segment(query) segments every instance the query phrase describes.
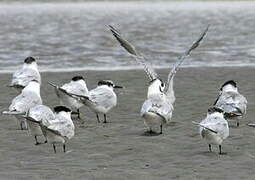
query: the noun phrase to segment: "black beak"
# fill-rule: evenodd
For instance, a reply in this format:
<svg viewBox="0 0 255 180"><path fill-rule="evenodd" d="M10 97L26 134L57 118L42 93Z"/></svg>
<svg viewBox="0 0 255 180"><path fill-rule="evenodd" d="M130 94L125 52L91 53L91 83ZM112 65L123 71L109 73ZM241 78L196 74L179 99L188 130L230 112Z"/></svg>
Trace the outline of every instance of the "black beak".
<svg viewBox="0 0 255 180"><path fill-rule="evenodd" d="M115 85L114 88L124 88L121 86Z"/></svg>

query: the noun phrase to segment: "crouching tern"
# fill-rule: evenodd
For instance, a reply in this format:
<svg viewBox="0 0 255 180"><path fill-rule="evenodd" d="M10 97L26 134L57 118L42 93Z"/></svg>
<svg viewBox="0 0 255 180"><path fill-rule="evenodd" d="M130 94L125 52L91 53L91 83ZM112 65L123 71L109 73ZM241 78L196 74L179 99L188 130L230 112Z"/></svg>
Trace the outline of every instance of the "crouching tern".
<svg viewBox="0 0 255 180"><path fill-rule="evenodd" d="M34 80L38 81L39 84L41 84L41 78L40 74L38 70L37 62L36 62L35 58L31 57L27 57L24 61L24 63L21 69L17 70L13 75L11 83L9 86L12 87L17 88L15 89L21 90L25 87L27 86L30 81Z"/></svg>
<svg viewBox="0 0 255 180"><path fill-rule="evenodd" d="M195 122L192 122L195 124L199 126L200 126L199 131L202 138L203 139L208 143L209 147L209 151L211 152L212 150L211 146L214 145L220 146L219 147L219 154L222 154L222 146L223 140L225 140L229 135L229 128L228 123L224 117L224 111L216 107L213 107L208 109L207 117L199 123Z"/></svg>
<svg viewBox="0 0 255 180"><path fill-rule="evenodd" d="M117 105L117 97L114 91L115 88L124 88L121 86L116 85L110 80L100 80L98 83L97 87L89 91L89 92L88 96L80 95L72 93L65 91L65 93L72 97L76 98L78 100L90 108L96 115L98 122L100 122L100 120L99 115L102 114L104 115L104 119L103 123L107 123L107 119L106 115L111 109Z"/></svg>
<svg viewBox="0 0 255 180"><path fill-rule="evenodd" d="M28 83L28 84L21 92L18 96L13 99L11 104L9 107L9 111L6 111L2 112L3 114L10 115L14 115L18 120L21 129L27 129L27 125L26 120L24 117L24 115L26 115L29 109L37 105L42 104L42 100L40 94L40 85L38 81L37 80L33 80Z"/></svg>
<svg viewBox="0 0 255 180"><path fill-rule="evenodd" d="M247 102L246 98L241 94L238 91L237 85L235 81L231 80L229 80L222 85L220 89L219 95L214 104L214 106L219 108L223 110L225 113L225 115L226 119L231 120L236 120L237 122L237 126L239 126L239 120L246 114Z"/></svg>
<svg viewBox="0 0 255 180"><path fill-rule="evenodd" d="M199 37L183 55L179 57L177 62L173 66L173 67L168 76L168 80L167 80L166 84L161 80L155 71L146 61L146 58L142 54L138 53L134 46L129 42L121 36L120 32L113 27L109 25L111 31L113 35L118 41L123 48L133 56L138 63L142 65L150 81L148 88L147 94L147 98L143 104L141 110L141 115L144 119L144 123L148 128L148 133L153 133L152 128L156 126L160 128L160 134L162 134L162 128L163 124L167 123L171 120L173 109L173 104L175 101L175 97L173 87L173 80L177 70L182 63L186 57L190 55L191 51L198 47L200 43L206 34L208 30L209 26L206 27L206 28Z"/></svg>
<svg viewBox="0 0 255 180"><path fill-rule="evenodd" d="M55 106L54 109L55 116L54 120L46 121L41 121L40 125L45 136L48 142L48 143L52 144L54 151L55 154L56 152L56 145L60 145L59 144L63 146L63 151L66 152L66 142L72 138L74 136L75 132L75 127L71 118L71 109L67 108L69 107L61 106Z"/></svg>
<svg viewBox="0 0 255 180"><path fill-rule="evenodd" d="M26 118L28 126L31 136L33 136L35 139L35 145L39 145L40 144L37 139L38 136L44 136L45 140L44 144L45 143L47 143L46 135L44 133L41 128L40 123L45 124L51 123L51 122L55 120L55 115L49 107L44 105L37 105L29 109L28 113L24 117Z"/></svg>
<svg viewBox="0 0 255 180"><path fill-rule="evenodd" d="M66 94L66 92L68 93L75 94L83 96L88 96L88 89L85 81L83 77L81 76L74 76L71 81L71 82L65 84L60 87L54 84L49 82L49 84L55 87L55 91L58 98L59 98L60 104L61 105L69 107L72 111L73 114L77 114L78 116L79 119L80 117L80 113L79 109L84 105L81 101L77 100L77 98L71 97L72 96Z"/></svg>

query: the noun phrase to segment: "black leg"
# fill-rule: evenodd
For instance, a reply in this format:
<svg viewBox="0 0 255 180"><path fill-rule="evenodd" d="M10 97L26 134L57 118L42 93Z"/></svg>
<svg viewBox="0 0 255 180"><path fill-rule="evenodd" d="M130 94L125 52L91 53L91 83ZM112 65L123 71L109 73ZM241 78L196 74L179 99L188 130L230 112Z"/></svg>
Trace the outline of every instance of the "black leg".
<svg viewBox="0 0 255 180"><path fill-rule="evenodd" d="M161 123L160 128L160 134L163 134L162 128L163 130L163 125Z"/></svg>
<svg viewBox="0 0 255 180"><path fill-rule="evenodd" d="M98 114L96 114L97 120L99 124L100 122L100 120Z"/></svg>
<svg viewBox="0 0 255 180"><path fill-rule="evenodd" d="M38 141L37 140L37 136L34 136L35 140L35 145L39 145Z"/></svg>
<svg viewBox="0 0 255 180"><path fill-rule="evenodd" d="M77 111L78 117L80 120L80 112L78 108Z"/></svg>
<svg viewBox="0 0 255 180"><path fill-rule="evenodd" d="M239 127L239 121L237 121L237 127Z"/></svg>
<svg viewBox="0 0 255 180"><path fill-rule="evenodd" d="M219 147L219 154L222 154L222 148L220 144Z"/></svg>
<svg viewBox="0 0 255 180"><path fill-rule="evenodd" d="M56 148L54 143L53 145L54 153L56 153Z"/></svg>
<svg viewBox="0 0 255 180"><path fill-rule="evenodd" d="M66 147L64 143L63 146L63 152L66 152Z"/></svg>
<svg viewBox="0 0 255 180"><path fill-rule="evenodd" d="M107 123L106 118L106 114L104 114L104 122L102 123Z"/></svg>
<svg viewBox="0 0 255 180"><path fill-rule="evenodd" d="M21 120L20 125L21 130L23 130L23 127L22 122Z"/></svg>
<svg viewBox="0 0 255 180"><path fill-rule="evenodd" d="M209 151L211 152L212 151L211 144L209 144Z"/></svg>
<svg viewBox="0 0 255 180"><path fill-rule="evenodd" d="M47 139L45 139L44 143L47 143Z"/></svg>

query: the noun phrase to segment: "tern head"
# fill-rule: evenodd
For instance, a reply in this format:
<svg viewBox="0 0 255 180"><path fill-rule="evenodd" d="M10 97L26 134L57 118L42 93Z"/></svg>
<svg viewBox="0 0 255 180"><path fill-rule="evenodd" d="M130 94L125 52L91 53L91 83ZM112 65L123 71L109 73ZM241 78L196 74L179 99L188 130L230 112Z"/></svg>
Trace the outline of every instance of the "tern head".
<svg viewBox="0 0 255 180"><path fill-rule="evenodd" d="M74 76L72 79L72 81L75 81L84 80L83 76Z"/></svg>
<svg viewBox="0 0 255 180"><path fill-rule="evenodd" d="M35 58L31 57L27 57L24 61L25 64L33 64L31 63L36 62Z"/></svg>
<svg viewBox="0 0 255 180"><path fill-rule="evenodd" d="M60 115L68 118L72 117L71 116L71 111L72 113L71 109L65 106L55 106L54 108L54 112L57 114L62 114Z"/></svg>
<svg viewBox="0 0 255 180"><path fill-rule="evenodd" d="M151 81L150 82L148 89L148 96L152 94L156 94L161 93L164 91L165 86L164 82L160 79L155 79Z"/></svg>
<svg viewBox="0 0 255 180"><path fill-rule="evenodd" d="M222 113L223 115L224 111L223 110L217 107L211 107L209 108L207 113L210 114L217 113L215 112L219 113Z"/></svg>
<svg viewBox="0 0 255 180"><path fill-rule="evenodd" d="M101 80L98 82L98 86L106 85L107 86L113 88L124 88L122 86L116 85L112 82L114 81L108 80Z"/></svg>
<svg viewBox="0 0 255 180"><path fill-rule="evenodd" d="M234 80L230 80L228 81L227 81L221 86L220 91L224 92L231 91L236 91L237 89L237 85L235 81Z"/></svg>

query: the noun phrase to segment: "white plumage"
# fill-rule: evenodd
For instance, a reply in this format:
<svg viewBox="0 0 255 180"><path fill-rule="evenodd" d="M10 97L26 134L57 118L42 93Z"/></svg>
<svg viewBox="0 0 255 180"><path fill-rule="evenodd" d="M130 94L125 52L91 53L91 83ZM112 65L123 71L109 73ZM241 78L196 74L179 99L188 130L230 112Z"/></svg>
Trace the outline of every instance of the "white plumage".
<svg viewBox="0 0 255 180"><path fill-rule="evenodd" d="M208 109L207 117L198 124L200 126L199 131L202 138L207 142L209 146L209 150L211 151L211 145L215 145L219 146L219 154L221 154L221 146L223 142L229 135L229 128L227 120L224 117L223 111L215 107Z"/></svg>
<svg viewBox="0 0 255 180"><path fill-rule="evenodd" d="M40 85L37 81L33 80L34 81L30 81L28 84L22 91L18 96L13 99L11 104L9 107L9 111L4 111L3 114L5 114L14 115L18 120L20 124L21 129L27 129L27 125L26 121L24 117L30 108L35 106L36 105L42 104L42 100L40 94Z"/></svg>
<svg viewBox="0 0 255 180"><path fill-rule="evenodd" d="M21 69L17 70L13 75L12 80L10 86L15 88L21 90L25 87L27 86L30 81L34 80L38 81L39 84L41 84L41 77L39 72L38 69L36 61L33 57L29 57L24 60L24 63Z"/></svg>
<svg viewBox="0 0 255 180"><path fill-rule="evenodd" d="M233 119L237 120L237 126L239 126L239 120L246 114L247 102L246 98L241 94L238 91L238 89L236 84L237 83L232 80L231 80L224 83L221 88L220 93L217 99L213 105L221 109L225 112L227 120L228 119Z"/></svg>

